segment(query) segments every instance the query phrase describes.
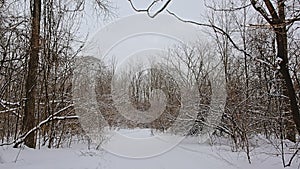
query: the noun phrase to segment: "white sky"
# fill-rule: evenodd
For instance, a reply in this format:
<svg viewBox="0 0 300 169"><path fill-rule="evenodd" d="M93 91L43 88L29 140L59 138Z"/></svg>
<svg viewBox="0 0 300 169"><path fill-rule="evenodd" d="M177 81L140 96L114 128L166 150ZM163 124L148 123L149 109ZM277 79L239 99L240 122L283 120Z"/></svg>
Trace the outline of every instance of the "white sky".
<svg viewBox="0 0 300 169"><path fill-rule="evenodd" d="M193 25L184 23L179 21L174 17L168 15L169 19L165 17L161 18L162 14L153 19L149 17L137 17L133 19L128 19L129 16L141 15L142 14L133 10L128 0L114 0L111 5L115 7L114 13L117 15L109 20L104 20L95 16L92 9L88 11L79 34L84 35L89 34L88 40L92 45L85 48L83 55L87 56L102 57L107 51L111 47L124 38L128 39L118 46L122 48L114 48L119 50L111 51L109 58L116 57L122 59L138 51L147 50L151 48L151 52L154 48L158 50L165 49L166 45L170 46L174 41L171 37L167 40L161 36L154 35L152 36L143 36L143 39L139 38L132 40L128 37L137 33L148 32L162 33L162 34L171 36L181 40L189 37L194 40L198 35L191 27L196 27ZM168 7L169 10L175 13L182 18L201 22L205 21L204 1L194 0L172 0ZM132 0L135 6L140 9L146 9L153 0ZM159 9L159 4L158 6L154 9Z"/></svg>
<svg viewBox="0 0 300 169"><path fill-rule="evenodd" d="M108 24L113 22L116 20L132 15L137 14L132 8L129 3L128 0L113 0L112 2L112 6L115 7L114 12L116 16L110 19L103 21L103 19L99 18L97 19L93 13L91 8L88 13L87 11L84 22L80 31L80 34L84 35L84 34L88 33L90 37L91 36L92 36L103 27ZM169 4L168 9L175 13L179 16L185 19L197 21L204 21L205 13L204 1L200 0L171 0L173 1ZM152 0L133 0L135 6L141 9L143 9L147 7ZM151 20L151 18L147 19Z"/></svg>

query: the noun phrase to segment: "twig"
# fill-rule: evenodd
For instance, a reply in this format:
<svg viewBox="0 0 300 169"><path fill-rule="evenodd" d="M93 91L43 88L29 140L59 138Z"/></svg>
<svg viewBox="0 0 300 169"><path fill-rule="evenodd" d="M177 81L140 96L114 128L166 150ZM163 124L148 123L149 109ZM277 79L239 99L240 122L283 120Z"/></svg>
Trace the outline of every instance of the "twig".
<svg viewBox="0 0 300 169"><path fill-rule="evenodd" d="M213 10L214 11L222 11L220 12L226 11L224 12L228 11L226 12L232 12L236 11L241 10L248 7L252 5L253 4L247 4L243 6L237 7L234 8L234 7L227 8L221 9L216 8L209 5L207 5L205 4L206 7Z"/></svg>
<svg viewBox="0 0 300 169"><path fill-rule="evenodd" d="M222 35L226 36L235 49L241 52L246 56L249 57L254 60L264 64L274 69L276 69L276 67L270 63L258 58L256 58L251 55L246 51L240 48L234 41L228 33L223 30L223 29L212 24L208 24L196 22L195 21L187 20L183 19L174 13L169 10L167 10L168 13L173 16L180 21L184 23L187 23L199 26L209 27L214 29L217 33L221 33Z"/></svg>

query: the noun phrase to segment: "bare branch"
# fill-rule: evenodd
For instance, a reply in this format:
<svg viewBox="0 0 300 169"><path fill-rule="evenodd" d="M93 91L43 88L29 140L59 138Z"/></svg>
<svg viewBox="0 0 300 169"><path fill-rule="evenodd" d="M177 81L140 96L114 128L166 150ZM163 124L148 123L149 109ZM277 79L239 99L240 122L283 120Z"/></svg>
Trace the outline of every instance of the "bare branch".
<svg viewBox="0 0 300 169"><path fill-rule="evenodd" d="M270 1L271 0L264 0L265 3L271 16L272 16L273 21L276 20L280 19L279 18L279 17L273 5Z"/></svg>
<svg viewBox="0 0 300 169"><path fill-rule="evenodd" d="M286 25L288 25L298 21L300 21L300 17L294 17L296 18L286 19Z"/></svg>
<svg viewBox="0 0 300 169"><path fill-rule="evenodd" d="M246 55L250 57L252 56L249 54L244 50L239 47L233 40L230 35L221 28L218 27L212 24L209 24L201 23L189 20L185 20L181 18L174 13L168 10L167 11L168 13L173 16L177 19L181 21L181 22L188 23L200 26L208 27L212 28L219 33L220 33L225 36L227 37L234 47L235 48L239 51L244 53Z"/></svg>
<svg viewBox="0 0 300 169"><path fill-rule="evenodd" d="M238 11L248 7L252 5L251 4L247 4L243 6L237 7L232 7L225 9L221 9L213 7L209 5L205 4L206 7L213 10L214 11L218 11L229 12Z"/></svg>
<svg viewBox="0 0 300 169"><path fill-rule="evenodd" d="M157 2L157 0L153 1L148 7L149 8L143 9L138 9L136 8L131 0L128 0L132 8L137 12L147 12L148 14L148 12L153 5Z"/></svg>
<svg viewBox="0 0 300 169"><path fill-rule="evenodd" d="M257 3L257 0L251 0L251 3L254 9L260 13L268 23L272 25L273 23L273 22L269 17L267 13L262 6Z"/></svg>
<svg viewBox="0 0 300 169"><path fill-rule="evenodd" d="M271 68L275 70L276 68L277 67L267 62L252 56L246 51L240 48L234 41L228 33L223 30L223 29L212 24L209 24L201 23L189 20L185 20L181 18L174 13L169 10L167 10L168 13L173 16L180 21L186 23L188 23L200 26L209 27L213 29L217 33L219 33L223 35L228 39L235 49L243 53L244 55L264 64L271 67Z"/></svg>
<svg viewBox="0 0 300 169"><path fill-rule="evenodd" d="M111 16L111 15L113 16L116 14L113 11L113 9L116 7L113 7L113 6L109 0L96 0L94 1L95 3L95 11L99 14L104 14L104 16L105 18ZM98 10L96 9L100 9L100 11Z"/></svg>
<svg viewBox="0 0 300 169"><path fill-rule="evenodd" d="M132 8L137 12L147 13L147 14L150 18L154 18L159 14L165 10L171 1L172 0L168 0L158 11L153 14L150 13L152 7L160 1L161 0L155 0L145 9L139 9L135 7L132 1L133 0L128 0Z"/></svg>

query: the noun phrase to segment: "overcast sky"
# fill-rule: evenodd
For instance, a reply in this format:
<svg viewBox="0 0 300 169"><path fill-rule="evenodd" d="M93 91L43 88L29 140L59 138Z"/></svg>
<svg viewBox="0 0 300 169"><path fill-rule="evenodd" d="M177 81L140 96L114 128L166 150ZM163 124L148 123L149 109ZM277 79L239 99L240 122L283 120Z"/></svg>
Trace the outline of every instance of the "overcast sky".
<svg viewBox="0 0 300 169"><path fill-rule="evenodd" d="M99 30L106 25L115 21L116 20L132 15L137 14L132 8L127 0L113 0L112 2L112 6L116 8L112 10L116 15L113 17L104 21L101 19L97 19L93 14L92 10L88 11L86 14L83 25L80 31L81 34L84 34L89 33L90 36L92 36ZM171 0L173 1L169 4L168 9L174 12L179 16L185 19L187 19L197 21L204 21L205 14L204 1L198 0ZM147 7L152 0L133 0L135 6L141 9L143 9ZM159 8L159 5L157 5L157 8ZM152 18L148 18L149 20Z"/></svg>
<svg viewBox="0 0 300 169"><path fill-rule="evenodd" d="M182 22L170 15L164 15L162 14L153 19L144 14L138 13L132 9L130 3L126 0L114 0L112 4L115 8L113 12L116 14L115 17L103 21L103 19L96 19L92 12L90 14L88 11L80 32L83 35L89 33L88 42L82 52L82 56L93 56L98 58L110 65L112 59L116 64L117 67L126 67L126 65L122 66L126 61L130 63L131 58L136 58L132 60L144 61L156 55L160 55L176 45L193 43L198 40L207 41L207 38L199 31L200 27ZM195 0L172 0L168 7L168 10L172 11L182 18L200 22L205 22L205 14L203 1ZM135 6L140 9L144 9L148 7L150 0L133 0ZM159 4L154 10L160 8Z"/></svg>

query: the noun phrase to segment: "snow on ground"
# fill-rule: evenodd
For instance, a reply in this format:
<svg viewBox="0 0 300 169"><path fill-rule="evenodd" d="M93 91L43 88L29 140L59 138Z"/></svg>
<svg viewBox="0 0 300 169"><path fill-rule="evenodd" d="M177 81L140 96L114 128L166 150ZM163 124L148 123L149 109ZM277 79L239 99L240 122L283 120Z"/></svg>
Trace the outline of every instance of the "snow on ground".
<svg viewBox="0 0 300 169"><path fill-rule="evenodd" d="M0 147L0 169L186 169L261 169L282 169L281 156L272 155L265 152L271 152L270 148L266 151L266 148L262 148L258 147L251 152L252 156L252 164L249 164L244 152L232 152L229 146L216 145L212 146L208 144L198 144L196 138L186 138L178 146L163 154L149 158L136 159L121 157L102 150L88 149L86 144L73 144L71 148L53 149L44 148L35 150L27 148L19 149L14 149L10 147ZM121 133L134 137L147 137L151 134L149 130L139 130L131 132L125 130ZM299 162L296 158L290 168L294 169L298 168ZM152 147L144 147L148 149Z"/></svg>

